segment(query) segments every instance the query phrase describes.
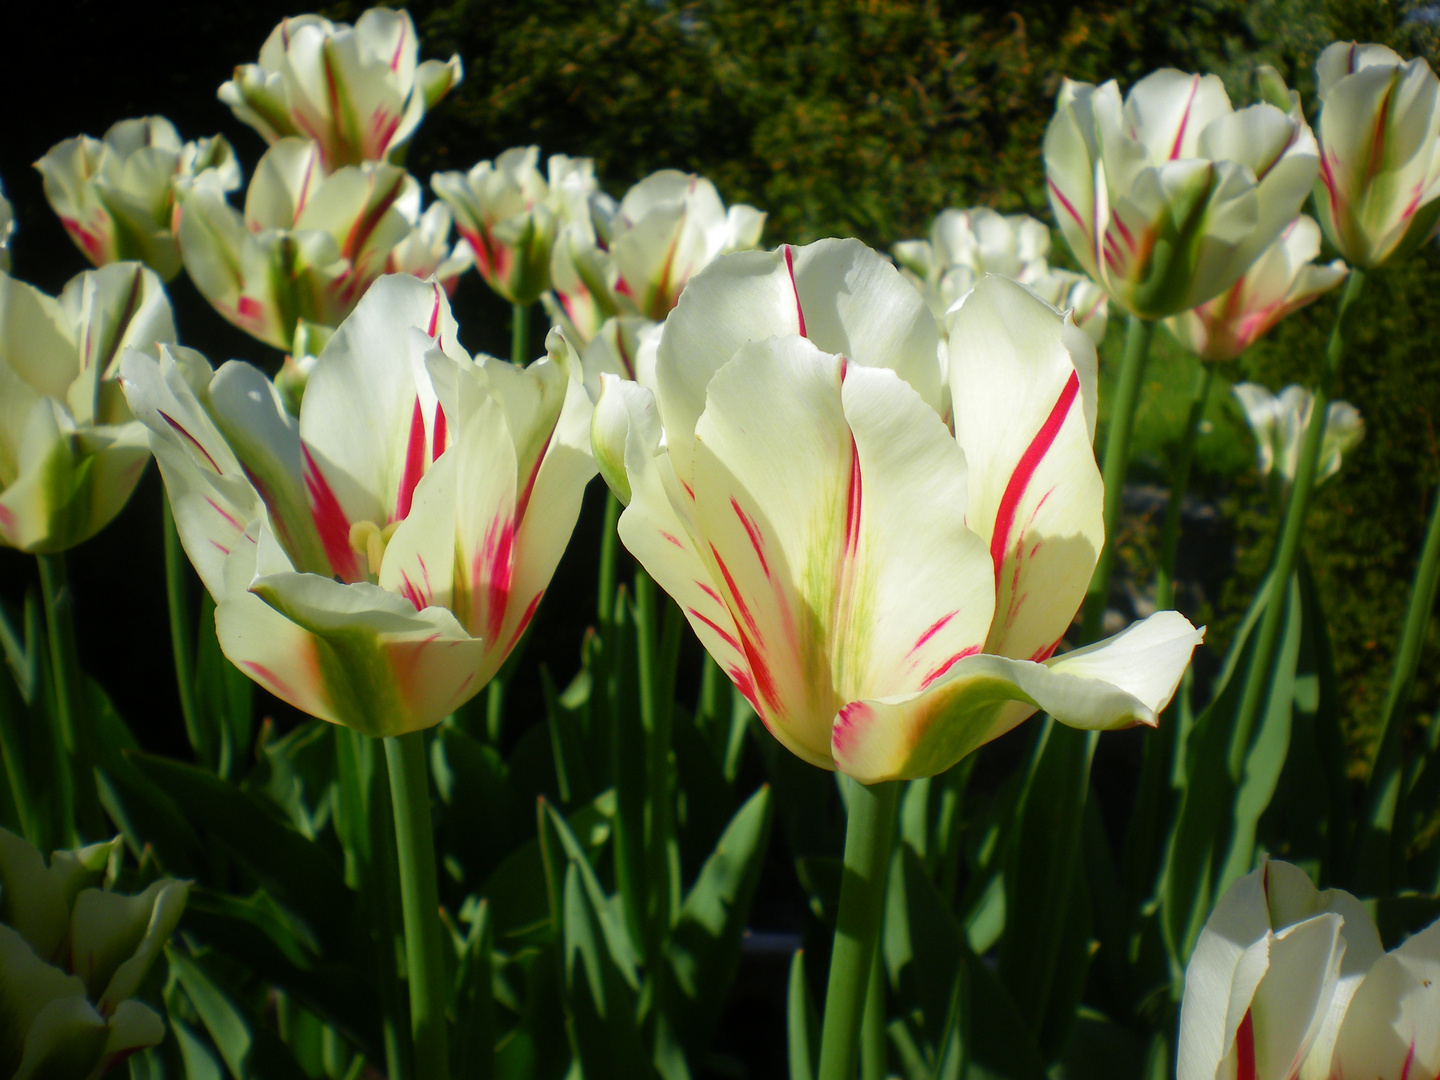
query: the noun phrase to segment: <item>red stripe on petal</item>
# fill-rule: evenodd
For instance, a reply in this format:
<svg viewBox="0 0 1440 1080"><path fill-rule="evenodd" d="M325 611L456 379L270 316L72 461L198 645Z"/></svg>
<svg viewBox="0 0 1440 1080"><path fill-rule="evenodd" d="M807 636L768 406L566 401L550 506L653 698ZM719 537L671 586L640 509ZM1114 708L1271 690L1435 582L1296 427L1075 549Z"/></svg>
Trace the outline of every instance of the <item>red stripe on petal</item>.
<svg viewBox="0 0 1440 1080"><path fill-rule="evenodd" d="M186 428L162 410L157 409L157 413L162 417L169 426L191 445L193 449L203 456L208 465L215 473L220 474L221 470L213 459L200 442L191 435Z"/></svg>
<svg viewBox="0 0 1440 1080"><path fill-rule="evenodd" d="M438 321L441 308L441 291L437 284L434 289L435 295L434 301L427 329L427 334L432 338L437 337L438 327Z"/></svg>
<svg viewBox="0 0 1440 1080"><path fill-rule="evenodd" d="M708 596L721 606L724 607L724 601L720 594L712 587L695 579L694 583Z"/></svg>
<svg viewBox="0 0 1440 1080"><path fill-rule="evenodd" d="M741 508L736 499L732 497L730 501L733 509L743 526L758 559L762 570L768 581L772 577L763 550L763 538L757 526Z"/></svg>
<svg viewBox="0 0 1440 1080"><path fill-rule="evenodd" d="M446 448L448 434L447 417L441 405L437 400L435 408L433 422L432 449L432 461L438 459Z"/></svg>
<svg viewBox="0 0 1440 1080"><path fill-rule="evenodd" d="M763 656L742 631L740 635L742 649L750 669L761 699L776 713L781 712L781 699L772 674ZM757 711L764 715L764 711L757 708Z"/></svg>
<svg viewBox="0 0 1440 1080"><path fill-rule="evenodd" d="M1253 1022L1251 1011L1247 1009L1237 1031L1235 1042L1237 1065L1236 1080L1256 1080L1256 1067Z"/></svg>
<svg viewBox="0 0 1440 1080"><path fill-rule="evenodd" d="M547 436L545 443L537 456L528 478L517 502L515 517L517 523L523 521L540 469L547 454L550 441L554 433L553 427L551 431Z"/></svg>
<svg viewBox="0 0 1440 1080"><path fill-rule="evenodd" d="M359 572L356 555L349 542L350 522L333 491L306 446L302 445L304 482L314 523L332 570L348 583L361 580L366 576Z"/></svg>
<svg viewBox="0 0 1440 1080"><path fill-rule="evenodd" d="M909 650L909 654L913 654L919 650L959 612L955 610L943 616L926 629Z"/></svg>
<svg viewBox="0 0 1440 1080"><path fill-rule="evenodd" d="M1200 76L1196 75L1192 77L1192 85L1169 156L1169 160L1173 161L1179 159L1181 146L1188 123L1194 99L1198 90Z"/></svg>
<svg viewBox="0 0 1440 1080"><path fill-rule="evenodd" d="M973 645L953 655L926 675L922 681L920 688L925 689L942 676L956 663L963 658L980 653L981 646Z"/></svg>
<svg viewBox="0 0 1440 1080"><path fill-rule="evenodd" d="M397 493L395 509L390 521L404 520L411 510L414 491L425 470L426 434L422 407L417 397L414 403L402 475Z"/></svg>
<svg viewBox="0 0 1440 1080"><path fill-rule="evenodd" d="M739 641L716 622L693 607L686 607L687 613L707 626L713 631L734 650L743 654L743 649Z"/></svg>
<svg viewBox="0 0 1440 1080"><path fill-rule="evenodd" d="M244 532L244 526L231 514L227 511L217 502L212 498L206 495L206 501L224 520L238 531Z"/></svg>
<svg viewBox="0 0 1440 1080"><path fill-rule="evenodd" d="M283 698L294 703L299 697L292 688L272 670L267 666L255 661L244 660L239 663L255 678L265 684Z"/></svg>
<svg viewBox="0 0 1440 1080"><path fill-rule="evenodd" d="M866 721L873 719L873 711L864 701L855 701L842 706L838 712L832 726L831 742L832 756L838 758L844 755L856 732L857 727Z"/></svg>
<svg viewBox="0 0 1440 1080"><path fill-rule="evenodd" d="M1010 478L1001 500L992 534L991 553L998 585L1018 507L1035 472L1052 445L1078 395L1078 373L1072 372L1055 404L1044 422L1022 455Z"/></svg>
<svg viewBox="0 0 1440 1080"><path fill-rule="evenodd" d="M506 647L507 654L512 650L532 619L543 595L543 591L531 600L521 618Z"/></svg>
<svg viewBox="0 0 1440 1080"><path fill-rule="evenodd" d="M661 530L659 535L665 540L683 551L685 548L684 544L675 536L668 532Z"/></svg>
<svg viewBox="0 0 1440 1080"><path fill-rule="evenodd" d="M736 607L749 630L758 638L762 636L755 619L744 601L728 568L712 543L710 549Z"/></svg>
<svg viewBox="0 0 1440 1080"><path fill-rule="evenodd" d="M502 629L512 583L515 519L497 516L487 531L484 541L472 564L472 580L484 583L486 604L486 624L484 637L491 642L497 640Z"/></svg>
<svg viewBox="0 0 1440 1080"><path fill-rule="evenodd" d="M409 578L408 573L402 571L402 583L401 590L404 596L410 601L417 611L423 610L428 604L428 600Z"/></svg>
<svg viewBox="0 0 1440 1080"><path fill-rule="evenodd" d="M1059 202L1068 215L1071 216L1087 237L1091 234L1085 221L1073 204L1064 194L1052 179L1047 179L1047 183L1052 194Z"/></svg>
<svg viewBox="0 0 1440 1080"><path fill-rule="evenodd" d="M798 334L803 337L807 337L806 323L794 276L792 248L786 244L783 248L786 267L794 297L798 326Z"/></svg>
<svg viewBox="0 0 1440 1080"><path fill-rule="evenodd" d="M862 482L858 450L852 433L851 442L851 472L847 498L845 532L845 558L852 561L857 557L860 532L860 525L862 505Z"/></svg>

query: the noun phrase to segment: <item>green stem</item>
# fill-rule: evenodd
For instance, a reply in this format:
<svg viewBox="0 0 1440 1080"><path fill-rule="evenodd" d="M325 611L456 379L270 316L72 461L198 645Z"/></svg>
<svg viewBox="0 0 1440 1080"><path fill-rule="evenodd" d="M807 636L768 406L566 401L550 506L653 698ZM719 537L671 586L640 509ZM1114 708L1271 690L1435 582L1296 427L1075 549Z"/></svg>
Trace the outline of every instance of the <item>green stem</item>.
<svg viewBox="0 0 1440 1080"><path fill-rule="evenodd" d="M840 899L826 995L817 1080L853 1080L871 966L876 954L900 788L898 780L867 786L847 780L849 796L847 828Z"/></svg>
<svg viewBox="0 0 1440 1080"><path fill-rule="evenodd" d="M1419 563L1415 576L1382 714L1382 734L1369 780L1367 812L1356 867L1355 883L1365 895L1387 895L1391 888L1390 857L1392 834L1402 786L1402 739L1407 711L1440 579L1440 488L1437 489Z"/></svg>
<svg viewBox="0 0 1440 1080"><path fill-rule="evenodd" d="M1365 271L1352 267L1338 307L1326 353L1325 371L1315 397L1287 504L1271 572L1276 591L1264 611L1257 633L1255 648L1246 673L1229 752L1228 769L1232 782L1239 782L1250 746L1251 737L1270 684L1272 666L1286 611L1284 599L1296 561L1321 449L1330 398L1337 388L1344 351L1348 319L1365 280Z"/></svg>
<svg viewBox="0 0 1440 1080"><path fill-rule="evenodd" d="M1201 421L1213 381L1214 368L1212 364L1201 362L1177 457L1174 463L1169 496L1162 528L1155 591L1155 606L1159 611L1173 608L1175 596L1174 575L1179 539L1183 500L1186 492Z"/></svg>
<svg viewBox="0 0 1440 1080"><path fill-rule="evenodd" d="M1108 601L1124 484L1139 390L1155 324L1132 315L1128 322L1124 350L1108 425L1103 464L1104 504L1103 508L1104 542L1085 599L1081 638L1083 644L1097 640L1102 631L1104 614Z"/></svg>
<svg viewBox="0 0 1440 1080"><path fill-rule="evenodd" d="M529 360L529 329L531 304L512 303L512 324L511 363L517 367L525 367Z"/></svg>
<svg viewBox="0 0 1440 1080"><path fill-rule="evenodd" d="M404 931L416 1073L418 1080L439 1080L449 1074L446 1021L446 992L433 829L431 819L424 732L418 731L384 739L392 799Z"/></svg>
<svg viewBox="0 0 1440 1080"><path fill-rule="evenodd" d="M885 1080L887 1073L887 1061L885 1027L886 1008L884 967L878 942L871 964L862 1020L860 1062L860 1080Z"/></svg>
<svg viewBox="0 0 1440 1080"><path fill-rule="evenodd" d="M80 704L82 690L73 613L73 600L64 553L37 555L45 609L57 724L60 730L61 756L57 770L60 787L57 810L61 834L67 846L78 846L81 840L78 830L79 821L89 821L95 798L87 733L81 729L84 719Z"/></svg>
<svg viewBox="0 0 1440 1080"><path fill-rule="evenodd" d="M597 616L602 632L610 626L613 617L616 581L618 551L617 530L620 511L619 501L615 494L607 489L605 512L600 550L600 564L598 584Z"/></svg>
<svg viewBox="0 0 1440 1080"><path fill-rule="evenodd" d="M192 748L203 763L213 768L215 764L204 751L195 694L194 659L191 641L192 621L188 602L186 568L188 563L179 539L168 494L162 491L162 505L167 603L170 625L173 660L182 716Z"/></svg>

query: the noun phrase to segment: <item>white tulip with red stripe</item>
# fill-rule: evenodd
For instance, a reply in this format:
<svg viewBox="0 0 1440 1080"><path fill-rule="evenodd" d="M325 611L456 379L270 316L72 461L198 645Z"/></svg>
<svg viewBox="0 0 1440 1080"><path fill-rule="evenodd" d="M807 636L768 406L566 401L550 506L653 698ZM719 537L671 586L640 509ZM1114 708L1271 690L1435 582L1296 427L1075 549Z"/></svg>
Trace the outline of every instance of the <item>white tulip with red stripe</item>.
<svg viewBox="0 0 1440 1080"><path fill-rule="evenodd" d="M1285 484L1293 483L1298 466L1300 452L1313 408L1314 395L1310 390L1297 384L1288 385L1277 396L1260 384L1239 383L1231 390L1240 403L1257 441L1259 473L1265 476L1276 470ZM1315 483L1322 482L1339 472L1343 458L1364 436L1364 423L1357 409L1350 402L1334 401L1328 404L1319 460L1316 468Z"/></svg>
<svg viewBox="0 0 1440 1080"><path fill-rule="evenodd" d="M655 392L606 374L592 432L600 469L627 505L619 526L625 545L684 610L698 636L778 739L803 759L869 781L937 774L1038 707L1086 729L1151 723L1172 693L1199 635L1179 615L1164 612L1102 647L1048 660L1078 606L1099 548L1100 485L1091 444L1095 351L1087 338L1021 285L987 277L959 310L950 346L951 394L939 387L935 323L918 294L880 257L852 241L824 241L806 248L726 257L695 277L660 334ZM948 396L955 397L956 435L940 417Z"/></svg>
<svg viewBox="0 0 1440 1080"><path fill-rule="evenodd" d="M1440 224L1440 83L1423 57L1406 61L1384 45L1335 42L1323 51L1315 66L1321 107L1318 128L1322 159L1315 195L1317 214L1328 238L1350 263L1369 269L1406 254L1435 234Z"/></svg>
<svg viewBox="0 0 1440 1080"><path fill-rule="evenodd" d="M233 360L213 374L168 357L158 364L131 352L125 359L126 390L136 414L148 425L185 548L217 603L217 635L227 657L274 693L311 714L381 737L431 726L480 690L514 647L537 606L578 516L582 490L595 469L588 448L589 403L563 352L521 370L486 356L474 362L461 350L445 295L436 283L396 274L379 280L322 350L310 375L297 422L285 412L273 387L256 368Z"/></svg>
<svg viewBox="0 0 1440 1080"><path fill-rule="evenodd" d="M1272 329L1280 319L1310 303L1342 282L1348 269L1340 259L1326 265L1314 265L1320 250L1320 229L1313 219L1301 214L1229 289L1198 307L1166 319L1164 324L1186 349L1203 360L1217 362L1231 360Z"/></svg>
<svg viewBox="0 0 1440 1080"><path fill-rule="evenodd" d="M1271 861L1231 885L1202 930L1186 972L1180 1021L1177 1080L1291 1080L1299 1074L1307 1080L1324 1080L1325 1073L1312 1074L1310 1060L1317 1052L1328 1061L1336 1023L1382 950L1378 934L1362 903L1344 890L1317 891L1304 872L1287 863Z"/></svg>
<svg viewBox="0 0 1440 1080"><path fill-rule="evenodd" d="M1315 181L1319 165L1316 143L1302 116L1262 103L1235 112L1219 78L1163 69L1140 80L1123 100L1114 80L1098 86L1066 80L1045 137L1044 154L1051 205L1062 232L1083 269L1100 283L1124 310L1145 318L1159 318L1198 306L1228 288L1295 217Z"/></svg>
<svg viewBox="0 0 1440 1080"><path fill-rule="evenodd" d="M445 62L430 60L417 63L419 43L409 12L377 7L363 13L353 26L309 14L285 18L272 32L261 48L259 63L239 66L217 92L221 101L272 145L288 137L305 137L319 143L324 168L331 171L363 162L391 160L407 145L425 114L463 78L458 54Z"/></svg>

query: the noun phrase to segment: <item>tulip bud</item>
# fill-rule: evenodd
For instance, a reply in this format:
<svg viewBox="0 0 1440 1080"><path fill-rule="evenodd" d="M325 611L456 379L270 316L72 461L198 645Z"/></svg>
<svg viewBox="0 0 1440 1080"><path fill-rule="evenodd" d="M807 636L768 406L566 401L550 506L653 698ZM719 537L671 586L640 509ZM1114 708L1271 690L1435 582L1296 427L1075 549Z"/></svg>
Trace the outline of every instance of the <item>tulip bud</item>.
<svg viewBox="0 0 1440 1080"><path fill-rule="evenodd" d="M1261 1080L1290 1080L1317 1042L1325 1043L1327 1022L1343 1007L1381 951L1379 936L1362 903L1343 890L1317 891L1303 871L1287 863L1271 861L1230 885L1202 930L1186 972L1180 1022L1177 1080L1228 1080L1237 1076Z"/></svg>
<svg viewBox="0 0 1440 1080"><path fill-rule="evenodd" d="M1287 386L1277 397L1258 384L1241 383L1232 388L1257 439L1260 475L1266 476L1278 467L1279 474L1286 486L1294 482L1301 447L1313 408L1313 393L1300 385ZM1364 436L1364 424L1357 409L1347 401L1333 401L1327 407L1325 426L1315 480L1317 484L1338 473L1342 459Z"/></svg>
<svg viewBox="0 0 1440 1080"><path fill-rule="evenodd" d="M1232 360L1271 329L1280 319L1310 303L1340 283L1348 271L1339 259L1327 265L1314 265L1320 246L1320 230L1314 220L1302 214L1264 251L1234 285L1220 295L1194 309L1166 319L1164 324L1185 348L1206 362Z"/></svg>
<svg viewBox="0 0 1440 1080"><path fill-rule="evenodd" d="M1228 288L1298 213L1319 168L1316 142L1301 117L1264 103L1234 112L1220 79L1165 69L1145 77L1122 99L1114 80L1101 86L1065 81L1045 141L1046 174L1053 211L1077 260L1123 309L1144 318L1158 318L1198 306Z"/></svg>
<svg viewBox="0 0 1440 1080"><path fill-rule="evenodd" d="M458 55L445 62L430 60L417 64L419 44L409 12L377 7L364 12L353 27L310 14L284 19L262 46L258 63L240 66L218 92L220 100L272 145L292 136L316 140L326 172L368 161L397 160L426 113L463 78Z"/></svg>
<svg viewBox="0 0 1440 1080"><path fill-rule="evenodd" d="M386 260L386 273L408 273L420 278L435 277L449 296L453 294L459 276L475 264L474 252L469 242L462 238L452 248L449 243L452 220L449 208L444 203L433 203L419 218L411 232L392 249Z"/></svg>
<svg viewBox="0 0 1440 1080"><path fill-rule="evenodd" d="M548 161L548 179L537 170L538 146L508 149L492 162L482 161L467 173L455 171L434 174L431 188L453 211L458 228L473 250L482 276L497 293L512 303L532 305L550 285L550 266L557 224L567 200L582 198L595 188L592 161L554 154Z"/></svg>
<svg viewBox="0 0 1440 1080"><path fill-rule="evenodd" d="M1327 237L1351 264L1369 269L1406 254L1434 235L1440 224L1440 82L1422 57L1407 62L1383 45L1335 42L1324 50L1315 65L1321 108L1318 126L1322 160L1315 195L1318 219Z"/></svg>
<svg viewBox="0 0 1440 1080"><path fill-rule="evenodd" d="M68 1080L90 1080L124 1057L163 1040L164 1025L157 1013L131 998L179 921L188 896L188 882L158 879L137 896L124 896L98 887L118 854L120 839L82 849L54 852L48 866L38 850L16 835L0 828L0 1075Z"/></svg>
<svg viewBox="0 0 1440 1080"><path fill-rule="evenodd" d="M247 193L243 215L226 202L218 188L205 184L194 184L181 199L179 232L186 268L201 294L230 322L268 344L290 353L299 320L337 327L376 277L383 273L391 251L412 233L419 202L419 186L403 169L376 161L345 167L327 175L320 166L318 143L287 138L274 145L260 161Z"/></svg>
<svg viewBox="0 0 1440 1080"><path fill-rule="evenodd" d="M183 144L171 122L162 117L149 117L118 122L99 140L84 135L58 143L34 165L42 174L46 197L74 242L96 267L120 260L142 261L167 281L178 273L182 263L172 225L177 195L199 179L223 192L240 187L240 170L230 145L221 135Z"/></svg>
<svg viewBox="0 0 1440 1080"><path fill-rule="evenodd" d="M158 344L176 339L171 309L157 275L136 263L116 263L72 278L58 300L0 273L0 543L29 552L55 552L74 546L100 530L121 510L135 486L149 456L144 430L132 417L118 384L118 356L128 347L156 354Z"/></svg>

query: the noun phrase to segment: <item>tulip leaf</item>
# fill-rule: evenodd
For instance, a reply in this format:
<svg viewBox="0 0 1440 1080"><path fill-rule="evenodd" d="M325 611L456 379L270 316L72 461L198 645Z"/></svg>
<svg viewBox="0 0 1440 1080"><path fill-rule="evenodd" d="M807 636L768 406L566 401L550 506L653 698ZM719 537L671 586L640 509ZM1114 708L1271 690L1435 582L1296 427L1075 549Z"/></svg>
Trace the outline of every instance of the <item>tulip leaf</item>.
<svg viewBox="0 0 1440 1080"><path fill-rule="evenodd" d="M328 853L297 831L269 816L250 796L201 768L133 751L125 756L147 777L166 790L193 823L224 843L276 900L305 920L308 927L322 942L326 955L337 960L353 955L355 899Z"/></svg>
<svg viewBox="0 0 1440 1080"><path fill-rule="evenodd" d="M453 991L454 1036L451 1048L452 1076L488 1080L495 1075L496 1026L493 957L493 939L489 905L483 901L477 907L468 933L463 941Z"/></svg>
<svg viewBox="0 0 1440 1080"><path fill-rule="evenodd" d="M676 924L665 947L662 970L657 979L660 1013L692 1060L699 1060L710 1045L739 965L742 938L768 846L772 815L769 787L761 787L739 809L720 838L683 903Z"/></svg>
<svg viewBox="0 0 1440 1080"><path fill-rule="evenodd" d="M881 952L902 1017L919 1018L919 1030L932 1059L949 1023L962 949L962 931L926 871L920 857L907 843L896 850L888 879Z"/></svg>
<svg viewBox="0 0 1440 1080"><path fill-rule="evenodd" d="M263 1077L267 1080L306 1080L306 1075L287 1048L272 1031L216 982L199 957L191 957L176 949L166 949L171 969L190 1001L234 1080L248 1080L252 1077Z"/></svg>
<svg viewBox="0 0 1440 1080"><path fill-rule="evenodd" d="M791 959L787 996L787 1048L790 1080L813 1080L818 1062L818 1051L820 1039L820 1023L816 1007L806 980L803 949L797 949Z"/></svg>
<svg viewBox="0 0 1440 1080"><path fill-rule="evenodd" d="M208 726L215 750L215 771L229 779L236 779L251 746L254 682L226 659L220 649L215 631L214 602L208 593L202 593L200 617L198 621L195 672L195 695L202 723Z"/></svg>
<svg viewBox="0 0 1440 1080"><path fill-rule="evenodd" d="M199 889L192 891L182 925L213 949L285 992L324 1021L342 1031L349 1040L372 1058L380 1054L380 1004L372 991L370 979L358 977L354 969L329 962L302 927L298 927L262 890L246 899Z"/></svg>
<svg viewBox="0 0 1440 1080"><path fill-rule="evenodd" d="M506 765L494 749L462 731L458 726L440 725L430 746L431 766L440 798L437 808L437 848L443 855L445 867L466 893L473 891L493 873L521 838L525 817L511 786ZM476 822L485 822L485 828L476 828Z"/></svg>

